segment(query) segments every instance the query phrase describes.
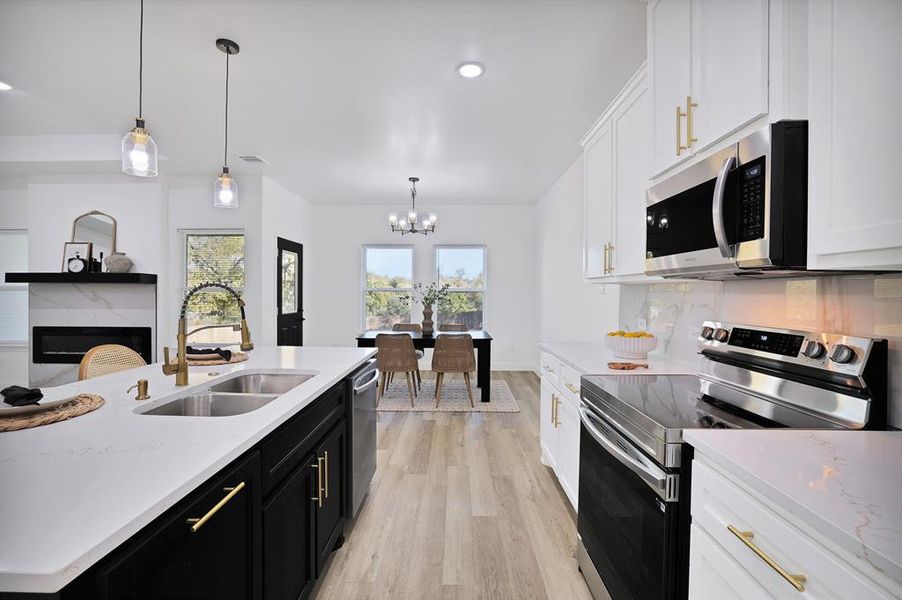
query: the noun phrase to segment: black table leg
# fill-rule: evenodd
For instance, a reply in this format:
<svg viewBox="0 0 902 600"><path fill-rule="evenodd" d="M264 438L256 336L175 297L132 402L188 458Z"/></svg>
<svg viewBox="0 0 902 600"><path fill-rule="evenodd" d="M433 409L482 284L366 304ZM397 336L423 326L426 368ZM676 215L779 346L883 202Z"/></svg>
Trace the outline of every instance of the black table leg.
<svg viewBox="0 0 902 600"><path fill-rule="evenodd" d="M481 402L490 402L490 375L491 361L490 342L479 345L478 349L477 364L477 384L481 392Z"/></svg>

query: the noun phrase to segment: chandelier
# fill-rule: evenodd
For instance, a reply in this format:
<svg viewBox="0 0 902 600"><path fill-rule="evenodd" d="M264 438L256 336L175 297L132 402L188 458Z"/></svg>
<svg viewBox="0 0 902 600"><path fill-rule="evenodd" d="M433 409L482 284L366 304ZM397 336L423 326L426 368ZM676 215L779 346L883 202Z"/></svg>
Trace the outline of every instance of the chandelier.
<svg viewBox="0 0 902 600"><path fill-rule="evenodd" d="M431 211L421 222L415 206L416 192L416 184L419 180L419 177L410 177L411 187L411 208L405 217L399 218L398 212L391 212L389 215L389 222L392 232L400 232L402 236L409 233L413 234L418 233L425 235L435 231L437 219L437 214Z"/></svg>

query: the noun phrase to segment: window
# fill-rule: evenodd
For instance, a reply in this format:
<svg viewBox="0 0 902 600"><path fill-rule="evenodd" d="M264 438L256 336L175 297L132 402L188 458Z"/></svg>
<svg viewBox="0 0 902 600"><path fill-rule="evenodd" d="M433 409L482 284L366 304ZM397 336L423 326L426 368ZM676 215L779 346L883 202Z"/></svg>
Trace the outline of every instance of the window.
<svg viewBox="0 0 902 600"><path fill-rule="evenodd" d="M229 285L242 295L245 285L245 236L242 231L185 231L185 291L203 282L216 282ZM199 327L232 325L240 323L240 310L233 296L224 290L212 288L200 292L193 297L186 313L188 332ZM189 344L231 344L240 343L240 332L227 327L216 327L197 332L190 337Z"/></svg>
<svg viewBox="0 0 902 600"><path fill-rule="evenodd" d="M481 246L435 246L436 279L439 285L450 284L451 296L448 306L438 307L436 323L440 325L444 323L462 323L470 329L482 329L484 325L484 310L486 289L485 280L486 267L485 258L485 248Z"/></svg>
<svg viewBox="0 0 902 600"><path fill-rule="evenodd" d="M27 271L27 232L23 230L0 230L0 343L22 343L28 341L28 297L27 284L11 284L5 283L5 274L9 272L22 272Z"/></svg>
<svg viewBox="0 0 902 600"><path fill-rule="evenodd" d="M390 329L394 323L412 321L410 293L413 283L413 246L365 246L363 250L363 262L364 282L363 286L364 330Z"/></svg>

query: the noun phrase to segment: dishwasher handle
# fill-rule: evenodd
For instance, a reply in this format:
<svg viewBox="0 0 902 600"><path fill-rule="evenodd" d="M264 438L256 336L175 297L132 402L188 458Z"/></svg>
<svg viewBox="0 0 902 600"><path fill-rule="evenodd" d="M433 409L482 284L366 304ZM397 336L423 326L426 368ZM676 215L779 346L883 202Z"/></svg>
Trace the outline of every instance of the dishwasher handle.
<svg viewBox="0 0 902 600"><path fill-rule="evenodd" d="M362 385L358 386L355 386L353 390L355 394L359 394L363 392L376 385L378 381L380 376L380 372L378 369L374 369L372 373L373 373L373 377L368 381ZM355 380L355 384L357 383Z"/></svg>

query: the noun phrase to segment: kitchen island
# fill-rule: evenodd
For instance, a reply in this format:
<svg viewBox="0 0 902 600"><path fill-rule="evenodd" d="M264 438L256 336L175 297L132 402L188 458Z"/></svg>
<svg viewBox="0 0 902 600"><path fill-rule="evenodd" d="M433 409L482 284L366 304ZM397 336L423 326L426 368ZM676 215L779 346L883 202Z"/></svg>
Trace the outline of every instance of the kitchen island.
<svg viewBox="0 0 902 600"><path fill-rule="evenodd" d="M190 369L188 386L176 387L173 377L164 376L158 364L44 390L46 401L87 393L101 395L106 403L96 411L62 422L0 435L0 592L58 592L145 529L158 528L161 515L168 517L185 498L203 500L198 489L241 461L237 469L256 464L259 481L248 483L244 492L249 512L269 494L274 497L301 475L281 472L315 449L302 444L313 434L302 427L310 409L329 401L313 425L337 429L344 414L343 379L373 355L375 350L351 348L263 347L250 352L247 362ZM241 373L268 373L278 371L311 375L308 380L253 411L233 416L211 417L161 416L141 413ZM137 401L125 391L139 379L148 379L150 400ZM211 492L216 500L224 496L221 486ZM261 579L260 568L255 560L254 579ZM249 582L256 598L262 586ZM344 450L335 448L332 456L346 457ZM297 431L297 440L283 438ZM307 489L300 487L299 495L309 496Z"/></svg>

